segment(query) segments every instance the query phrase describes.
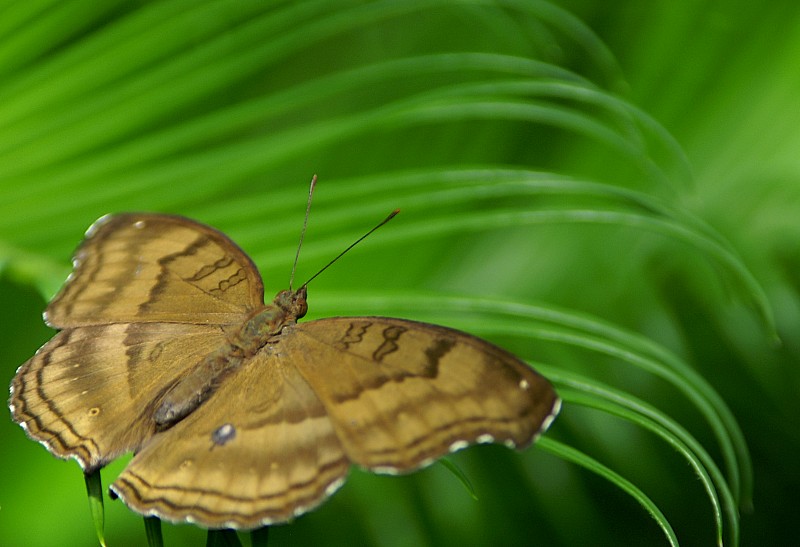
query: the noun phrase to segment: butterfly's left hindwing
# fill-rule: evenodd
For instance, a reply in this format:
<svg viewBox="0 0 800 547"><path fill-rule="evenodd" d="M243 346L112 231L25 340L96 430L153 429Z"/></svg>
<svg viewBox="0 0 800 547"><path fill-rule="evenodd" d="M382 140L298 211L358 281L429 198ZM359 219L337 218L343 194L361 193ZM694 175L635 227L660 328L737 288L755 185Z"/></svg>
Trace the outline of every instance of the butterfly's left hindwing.
<svg viewBox="0 0 800 547"><path fill-rule="evenodd" d="M25 428L29 436L41 442L55 455L63 458L74 457L85 470L97 468L127 452L138 449L155 432L152 417L153 405L165 389L179 379L207 353L225 341L223 333L218 325L146 324L114 324L63 330L39 350L34 357L20 367L12 383L11 409L13 418Z"/></svg>

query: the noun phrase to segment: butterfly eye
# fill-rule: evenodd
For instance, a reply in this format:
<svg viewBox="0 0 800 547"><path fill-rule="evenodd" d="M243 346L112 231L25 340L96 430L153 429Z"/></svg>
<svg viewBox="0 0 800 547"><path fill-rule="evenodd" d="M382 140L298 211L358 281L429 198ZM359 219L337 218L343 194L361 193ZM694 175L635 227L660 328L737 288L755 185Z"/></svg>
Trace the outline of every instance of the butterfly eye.
<svg viewBox="0 0 800 547"><path fill-rule="evenodd" d="M306 299L307 293L306 287L304 286L295 293L295 297L293 303L293 311L296 319L300 319L306 315L308 308Z"/></svg>

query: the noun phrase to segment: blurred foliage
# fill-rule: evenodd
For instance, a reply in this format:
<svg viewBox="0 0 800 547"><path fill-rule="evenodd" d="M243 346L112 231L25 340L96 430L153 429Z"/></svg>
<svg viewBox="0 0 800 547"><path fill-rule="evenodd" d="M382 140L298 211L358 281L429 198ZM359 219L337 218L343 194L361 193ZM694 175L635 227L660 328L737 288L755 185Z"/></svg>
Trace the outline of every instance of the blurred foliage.
<svg viewBox="0 0 800 547"><path fill-rule="evenodd" d="M178 213L212 224L236 240L262 269L268 293L285 287L302 218L306 186L313 172L321 177L297 277L304 278L396 206L403 213L311 285L310 316L383 314L444 323L488 338L521 355L553 380L565 401L563 413L540 444L520 455L496 446L476 447L452 456L478 500L442 465L400 479L354 471L345 487L317 511L270 531L269 545L663 544L671 528L682 545L734 544L788 544L796 537L789 524L798 502L800 306L800 138L799 3L779 0L765 7L753 2L522 1L258 1L60 2L43 0L0 4L0 359L6 380L53 333L41 323L40 313L69 271L69 255L90 223L108 212L142 210ZM0 493L0 545L93 545L96 541L78 465L56 461L8 419L0 421L4 486ZM145 535L142 519L117 502L105 503L108 545L141 545ZM195 527L163 525L165 545L198 544L206 534ZM104 484L112 482L125 460L103 469Z"/></svg>

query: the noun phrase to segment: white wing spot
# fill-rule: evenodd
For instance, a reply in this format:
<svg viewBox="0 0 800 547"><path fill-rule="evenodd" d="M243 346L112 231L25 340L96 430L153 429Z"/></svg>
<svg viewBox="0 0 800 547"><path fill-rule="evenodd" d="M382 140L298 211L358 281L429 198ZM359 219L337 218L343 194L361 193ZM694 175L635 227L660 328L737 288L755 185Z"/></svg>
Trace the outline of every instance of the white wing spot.
<svg viewBox="0 0 800 547"><path fill-rule="evenodd" d="M212 432L211 437L213 442L217 445L221 446L234 439L237 433L236 429L233 425L229 423L225 423Z"/></svg>
<svg viewBox="0 0 800 547"><path fill-rule="evenodd" d="M343 485L345 481L345 477L340 477L334 481L326 487L325 492L326 496L331 496L335 492Z"/></svg>
<svg viewBox="0 0 800 547"><path fill-rule="evenodd" d="M466 448L469 444L467 441L461 440L459 440L454 442L448 447L449 452L455 452L462 449Z"/></svg>
<svg viewBox="0 0 800 547"><path fill-rule="evenodd" d="M496 440L495 439L491 434L482 434L476 438L476 442L480 444L492 443Z"/></svg>
<svg viewBox="0 0 800 547"><path fill-rule="evenodd" d="M306 513L309 509L309 507L305 505L301 505L294 508L292 513L294 517L298 517Z"/></svg>
<svg viewBox="0 0 800 547"><path fill-rule="evenodd" d="M369 470L374 473L379 474L396 475L400 473L399 469L395 467L385 466L378 466L374 467L370 467Z"/></svg>
<svg viewBox="0 0 800 547"><path fill-rule="evenodd" d="M519 382L519 386L522 390L526 390L530 389L530 385L528 381L524 379L523 379Z"/></svg>
<svg viewBox="0 0 800 547"><path fill-rule="evenodd" d="M562 403L561 399L557 399L550 414L546 417L542 424L540 428L540 432L543 432L547 430L560 412Z"/></svg>
<svg viewBox="0 0 800 547"><path fill-rule="evenodd" d="M85 233L85 237L89 238L95 235L98 230L111 219L112 215L110 214L106 214L96 221L89 227Z"/></svg>
<svg viewBox="0 0 800 547"><path fill-rule="evenodd" d="M133 225L135 229L141 229L145 228L146 224L146 222L142 220L135 222L134 225Z"/></svg>

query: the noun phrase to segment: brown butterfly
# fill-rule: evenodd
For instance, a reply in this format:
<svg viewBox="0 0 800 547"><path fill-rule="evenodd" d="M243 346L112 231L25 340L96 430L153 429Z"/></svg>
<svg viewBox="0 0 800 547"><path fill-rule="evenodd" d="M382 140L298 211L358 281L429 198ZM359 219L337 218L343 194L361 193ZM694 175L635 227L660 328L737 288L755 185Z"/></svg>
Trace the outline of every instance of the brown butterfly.
<svg viewBox="0 0 800 547"><path fill-rule="evenodd" d="M10 407L15 421L56 456L76 459L87 474L130 451L137 453L110 488L134 511L177 522L188 521L209 528L250 528L286 521L314 508L341 486L352 463L378 473L405 473L423 467L441 456L475 443L499 442L518 449L528 446L552 422L560 403L550 384L519 358L479 338L441 326L384 317L336 317L297 323L307 312L307 287L279 292L271 304L264 306L262 281L255 265L235 243L215 229L182 217L156 214L121 214L102 217L88 231L74 258L74 270L45 312L46 324L61 330L18 370L11 386Z"/></svg>

